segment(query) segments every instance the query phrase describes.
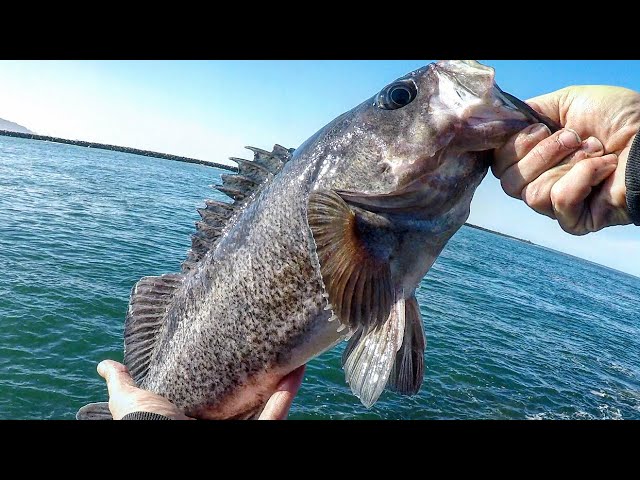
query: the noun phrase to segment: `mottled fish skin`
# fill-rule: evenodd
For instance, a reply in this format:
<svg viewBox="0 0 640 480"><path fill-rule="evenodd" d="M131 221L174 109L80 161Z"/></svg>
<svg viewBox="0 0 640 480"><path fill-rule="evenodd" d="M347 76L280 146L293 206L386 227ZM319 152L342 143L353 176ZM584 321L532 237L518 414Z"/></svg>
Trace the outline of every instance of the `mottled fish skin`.
<svg viewBox="0 0 640 480"><path fill-rule="evenodd" d="M412 102L399 109L380 109L388 88L339 117L300 146L278 174L272 177L231 221L213 247L186 275L169 303L151 355L148 371L139 386L167 397L191 416L199 418L246 418L260 409L283 376L351 335L372 332L355 328L347 318L338 318L330 304L314 237L308 218L311 194L330 191L341 197L362 225L369 224L367 251L387 256L396 307L412 300L415 289L449 239L467 219L473 193L488 170L488 151L502 144L511 135L532 122L525 115L504 105L494 85L493 70L474 62L438 62L415 71L396 81L414 84L418 92ZM380 392L363 393L362 402L369 406ZM404 314L398 314L399 329L404 329ZM420 358L424 344L417 343L416 354ZM418 388L422 379L413 379L413 392Z"/></svg>
<svg viewBox="0 0 640 480"><path fill-rule="evenodd" d="M294 158L274 181L260 194L266 201L255 201L248 206L234 225L188 279L169 315L170 320L161 333L163 340L147 376L141 386L167 397L191 415L202 417L227 418L259 406L275 388L281 377L339 339L339 321L329 322L330 311L326 310L321 278L315 265L310 261L313 248L306 220L304 201L291 201L307 197L314 172L307 162L299 162ZM244 405L236 406L239 387L250 383L255 391ZM326 338L318 348L314 345L316 338Z"/></svg>

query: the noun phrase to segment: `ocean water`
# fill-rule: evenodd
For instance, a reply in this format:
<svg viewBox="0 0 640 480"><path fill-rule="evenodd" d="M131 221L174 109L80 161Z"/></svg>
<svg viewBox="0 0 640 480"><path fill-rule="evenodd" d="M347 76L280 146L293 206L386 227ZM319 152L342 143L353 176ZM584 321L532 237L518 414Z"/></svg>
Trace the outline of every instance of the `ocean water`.
<svg viewBox="0 0 640 480"><path fill-rule="evenodd" d="M220 171L209 167L25 139L0 137L0 419L71 419L83 404L107 399L104 381L96 374L96 363L107 358L122 361L122 330L130 289L140 277L177 271L189 247L198 207L218 193L207 186L217 181ZM464 226L452 239L417 291L427 337L425 380L421 392L412 398L386 392L372 409L366 410L345 384L340 359L344 344L308 363L305 379L289 415L294 419L640 419L640 279L554 251Z"/></svg>

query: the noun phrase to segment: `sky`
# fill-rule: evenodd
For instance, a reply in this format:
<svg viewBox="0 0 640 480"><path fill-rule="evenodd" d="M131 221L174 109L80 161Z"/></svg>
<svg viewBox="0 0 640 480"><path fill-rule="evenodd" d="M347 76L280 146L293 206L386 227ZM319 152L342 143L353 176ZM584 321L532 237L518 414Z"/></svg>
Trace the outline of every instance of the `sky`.
<svg viewBox="0 0 640 480"><path fill-rule="evenodd" d="M232 156L252 158L245 145L269 149L276 143L295 148L334 118L370 97L391 81L433 60L354 61L261 61L0 61L0 118L18 123L40 134L126 146L224 163ZM616 226L577 238L564 232L555 221L535 213L522 202L508 197L490 172L478 189L471 206L470 223L518 237L635 275L640 277L640 228L632 226ZM608 84L640 89L640 61L479 60L496 69L496 81L502 89L520 98L525 99L574 84Z"/></svg>

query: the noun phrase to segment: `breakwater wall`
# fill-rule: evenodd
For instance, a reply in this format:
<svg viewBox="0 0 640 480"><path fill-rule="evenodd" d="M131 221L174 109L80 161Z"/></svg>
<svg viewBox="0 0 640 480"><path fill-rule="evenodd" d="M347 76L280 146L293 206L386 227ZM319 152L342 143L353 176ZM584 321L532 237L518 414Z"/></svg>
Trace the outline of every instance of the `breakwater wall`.
<svg viewBox="0 0 640 480"><path fill-rule="evenodd" d="M29 133L16 132L4 130L0 130L0 136L5 136L22 138L74 145L83 147L117 151L131 154L177 161L205 165L231 171L237 172L237 168L229 165L197 159L169 154L144 150L128 147L76 140L66 139Z"/></svg>

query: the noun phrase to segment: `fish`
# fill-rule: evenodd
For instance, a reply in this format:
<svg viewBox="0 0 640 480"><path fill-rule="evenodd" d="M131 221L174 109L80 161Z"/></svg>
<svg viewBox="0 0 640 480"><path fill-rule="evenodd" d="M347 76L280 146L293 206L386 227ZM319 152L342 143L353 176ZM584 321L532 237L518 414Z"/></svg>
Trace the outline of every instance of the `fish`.
<svg viewBox="0 0 640 480"><path fill-rule="evenodd" d="M415 290L449 240L468 218L473 194L489 169L493 150L526 126L541 120L534 111L517 104L495 84L495 69L475 61L439 61L425 66L395 80L352 109L340 115L295 149L276 144L271 151L251 147L253 160L234 158L238 173L221 175L222 183L215 187L233 201L205 200L188 255L179 272L141 278L132 289L124 326L124 362L137 386L167 398L189 416L200 419L255 419L284 376L341 342L348 341L342 359L346 384L366 408L372 407L385 389L404 395L417 395L423 382L426 338ZM111 418L106 401L83 406L75 417L79 419Z"/></svg>

